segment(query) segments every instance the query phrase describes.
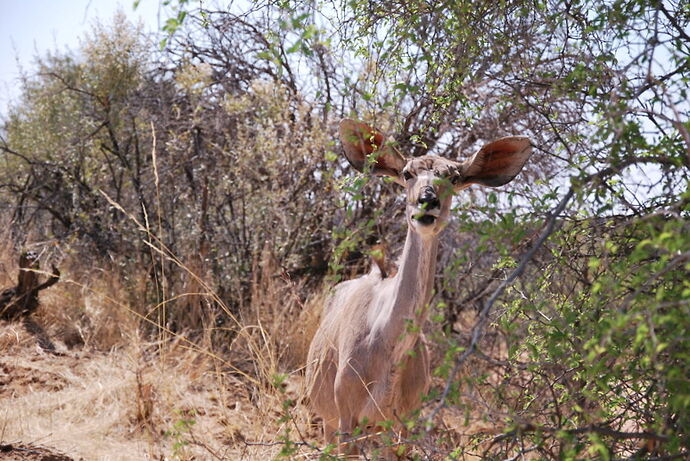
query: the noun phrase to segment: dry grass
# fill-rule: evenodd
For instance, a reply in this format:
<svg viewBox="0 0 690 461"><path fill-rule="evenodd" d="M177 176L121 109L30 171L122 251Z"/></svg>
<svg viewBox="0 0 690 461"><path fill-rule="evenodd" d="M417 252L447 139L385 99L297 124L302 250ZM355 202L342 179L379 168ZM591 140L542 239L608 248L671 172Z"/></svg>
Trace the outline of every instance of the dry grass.
<svg viewBox="0 0 690 461"><path fill-rule="evenodd" d="M204 328L208 333L197 335L160 329L165 335L150 334L157 308L179 308L174 302L188 295L186 302L199 323L214 323L201 317L207 299L219 300L191 267L203 273L203 265L179 263L179 271L185 271L187 295L178 295L168 303L155 306L129 304L145 295L123 284L124 277L111 267L87 267L65 256L59 265L63 275L61 282L40 294L41 306L34 316L58 347L59 355L49 354L39 349L34 338L18 322L0 322L0 443L37 444L53 448L73 458L91 460L148 459L272 459L280 453L285 435L299 443L292 459L318 459L321 438L304 403L302 372L311 339L317 327L327 289L309 290L283 272L268 249L255 256L251 301L239 319L227 312L233 333L224 345L211 340L213 328ZM446 438L465 445L477 431L492 432L492 428L469 426L461 409L443 412L441 425ZM0 248L0 281L5 287L14 283L17 254L10 248ZM57 253L45 252L41 262L44 268ZM305 291L314 294L304 299Z"/></svg>
<svg viewBox="0 0 690 461"><path fill-rule="evenodd" d="M131 306L126 303L133 298L121 282L122 278L111 268L87 270L66 258L59 264L63 275L61 282L40 294L41 306L35 317L58 347L57 356L38 349L34 338L17 322L0 322L0 443L37 443L52 447L76 459L101 460L138 459L260 459L273 458L282 447L276 443L288 428L293 439L313 440L315 433L301 400L301 366L318 319L318 296L303 305L298 294L300 287L278 272L269 260L256 262L264 269L259 272L250 316L237 321L237 333L231 343L215 351L206 335L191 341L186 335L169 332L167 341L147 340L143 327L150 324L140 313L152 310L152 306ZM16 254L11 248L0 248L0 285L11 286L16 275ZM201 281L193 289L203 297L211 296ZM296 403L282 408L288 398ZM305 328L295 328L299 321Z"/></svg>
<svg viewBox="0 0 690 461"><path fill-rule="evenodd" d="M194 455L208 457L212 450L219 453L238 450L237 441L255 435L255 428L247 422L246 412L251 404L242 383L208 370L208 364L195 353L181 353L176 361L167 363L143 359L134 349L106 354L78 353L55 357L28 352L2 360L3 372L13 380L2 394L4 411L2 415L3 440L40 441L75 457L90 459L141 459L167 457L174 454L184 458ZM191 444L195 439L199 445Z"/></svg>

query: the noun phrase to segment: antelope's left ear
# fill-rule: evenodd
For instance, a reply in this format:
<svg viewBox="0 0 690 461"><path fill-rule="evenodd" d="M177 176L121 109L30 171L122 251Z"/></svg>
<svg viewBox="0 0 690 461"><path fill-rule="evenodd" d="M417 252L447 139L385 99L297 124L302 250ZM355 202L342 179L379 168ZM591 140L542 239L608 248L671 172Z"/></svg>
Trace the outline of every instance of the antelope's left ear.
<svg viewBox="0 0 690 461"><path fill-rule="evenodd" d="M495 187L503 185L514 179L521 170L532 152L532 146L528 137L516 136L502 138L485 145L472 157L463 163L460 169L461 181L456 184L455 190L462 189L472 184L479 184L485 186Z"/></svg>

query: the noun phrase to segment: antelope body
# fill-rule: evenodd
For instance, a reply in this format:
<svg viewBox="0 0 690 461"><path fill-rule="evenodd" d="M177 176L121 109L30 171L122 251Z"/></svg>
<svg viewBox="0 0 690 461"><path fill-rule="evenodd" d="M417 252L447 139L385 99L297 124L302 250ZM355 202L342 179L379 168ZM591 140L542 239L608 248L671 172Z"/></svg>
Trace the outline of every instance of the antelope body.
<svg viewBox="0 0 690 461"><path fill-rule="evenodd" d="M338 443L341 451L357 426L373 426L385 420L399 422L421 407L421 398L428 392L430 380L429 356L422 329L427 316L427 308L431 300L437 255L439 235L447 223L453 193L471 185L498 186L508 183L519 173L531 153L530 141L524 137L506 137L485 145L473 157L462 163L431 155L406 160L392 145L384 143L384 136L366 124L347 119L340 122L339 133L347 160L359 171L364 171L369 161L372 174L390 177L405 188L407 193L406 216L408 230L397 273L388 279L376 265L369 274L337 285L324 308L321 323L312 341L308 356L306 378L311 408L322 418L326 443Z"/></svg>

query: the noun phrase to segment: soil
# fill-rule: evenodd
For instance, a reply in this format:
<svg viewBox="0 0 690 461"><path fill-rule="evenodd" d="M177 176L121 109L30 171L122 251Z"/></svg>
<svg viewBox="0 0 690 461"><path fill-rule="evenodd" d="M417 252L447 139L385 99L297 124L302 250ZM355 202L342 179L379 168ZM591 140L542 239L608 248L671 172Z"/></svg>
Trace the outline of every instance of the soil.
<svg viewBox="0 0 690 461"><path fill-rule="evenodd" d="M19 397L37 391L57 392L63 389L68 382L57 373L46 370L41 370L43 360L52 360L43 353L37 353L35 349L30 353L27 362L17 363L16 356L12 361L12 354L8 354L0 359L0 402ZM58 450L47 446L23 442L10 442L0 439L0 461L77 461L83 458L73 458L62 453ZM65 366L74 367L75 360ZM60 357L64 359L70 360L66 357Z"/></svg>

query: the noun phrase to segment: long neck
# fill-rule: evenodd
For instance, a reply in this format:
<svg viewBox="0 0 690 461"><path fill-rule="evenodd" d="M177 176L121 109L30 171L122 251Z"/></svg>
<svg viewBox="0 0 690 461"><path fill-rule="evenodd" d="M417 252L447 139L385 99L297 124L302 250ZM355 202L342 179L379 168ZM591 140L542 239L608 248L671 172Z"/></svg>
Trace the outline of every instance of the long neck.
<svg viewBox="0 0 690 461"><path fill-rule="evenodd" d="M438 236L424 238L409 228L398 272L395 278L395 289L390 313L392 318L405 322L413 321L418 328L425 322L428 304L431 299L438 247Z"/></svg>

